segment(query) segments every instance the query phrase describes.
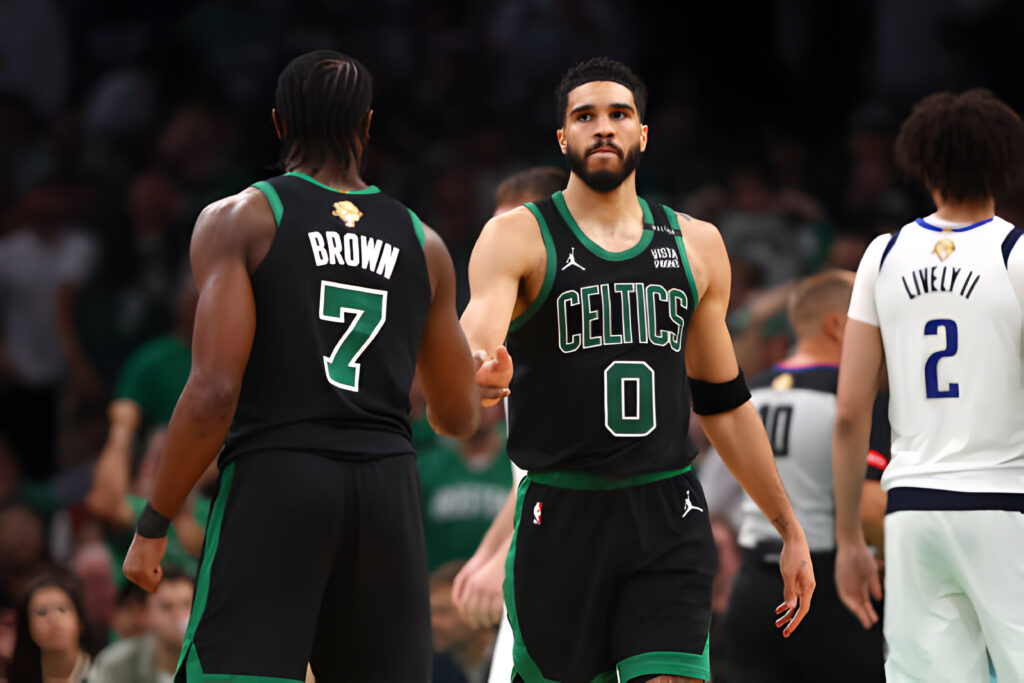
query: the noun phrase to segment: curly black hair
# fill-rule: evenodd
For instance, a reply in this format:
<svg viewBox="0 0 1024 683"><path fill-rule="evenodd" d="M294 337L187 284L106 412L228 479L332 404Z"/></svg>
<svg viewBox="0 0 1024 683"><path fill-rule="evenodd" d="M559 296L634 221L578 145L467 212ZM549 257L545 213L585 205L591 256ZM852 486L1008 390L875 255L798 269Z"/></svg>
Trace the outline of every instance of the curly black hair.
<svg viewBox="0 0 1024 683"><path fill-rule="evenodd" d="M1024 126L1018 114L988 90L977 88L958 94L944 92L933 94L919 101L901 126L894 150L896 163L907 175L922 182L945 200L954 202L975 201L996 197L1013 186L1024 156Z"/></svg>

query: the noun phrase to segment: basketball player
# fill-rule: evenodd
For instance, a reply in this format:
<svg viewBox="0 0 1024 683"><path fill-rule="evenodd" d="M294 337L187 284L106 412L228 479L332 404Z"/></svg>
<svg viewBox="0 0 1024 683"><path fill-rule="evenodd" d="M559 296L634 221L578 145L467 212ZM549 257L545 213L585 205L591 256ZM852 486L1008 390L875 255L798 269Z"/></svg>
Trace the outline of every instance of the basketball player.
<svg viewBox="0 0 1024 683"><path fill-rule="evenodd" d="M716 228L637 198L634 172L647 142L645 87L636 75L618 62L599 57L569 69L558 89L559 145L572 170L566 190L492 219L482 231L470 263L471 300L461 320L472 345L495 349L506 337L517 366L509 400L510 457L529 472L518 490L515 537L506 563L506 604L514 636L515 681L694 681L707 679L710 594L716 559L704 498L690 464L697 450L687 435L688 398L685 379L689 368L694 405L708 434L786 540L780 560L786 586L777 622L788 637L807 613L814 582L806 540L777 475L768 442L733 355L725 320L730 281L728 257Z"/></svg>
<svg viewBox="0 0 1024 683"><path fill-rule="evenodd" d="M1000 681L1024 681L1024 482L1024 386L1022 372L1022 302L1024 298L1024 251L1018 243L1022 231L994 215L996 196L1010 187L1013 174L1024 161L1024 128L1018 115L986 90L971 90L962 94L940 93L921 100L903 124L894 149L902 170L927 185L937 211L875 240L865 253L857 274L842 354L834 438L837 555L836 579L840 597L866 628L877 620L869 596L881 596L874 560L861 533L859 509L870 408L884 361L888 376L893 454L881 480L889 498L884 526L886 602L885 636L890 650L885 670L889 681L988 681L986 647Z"/></svg>
<svg viewBox="0 0 1024 683"><path fill-rule="evenodd" d="M199 294L191 374L171 420L153 494L140 522L123 570L129 578L151 592L160 581L167 525L206 465L220 452L221 486L213 504L177 680L304 680L307 660L319 681L428 680L431 662L428 591L419 488L408 420L408 394L414 371L420 372L434 428L457 437L470 434L479 420L480 394L474 379L474 362L454 311L454 270L442 240L409 210L359 178L371 116L371 75L360 62L333 51L317 51L298 57L285 68L278 81L274 118L286 173L209 206L198 219L190 250ZM483 366L482 379L498 364Z"/></svg>
<svg viewBox="0 0 1024 683"><path fill-rule="evenodd" d="M796 514L806 532L819 588L814 612L809 615L801 632L780 643L768 624L750 617L768 610L782 586L776 567L782 545L778 534L748 496L742 502L738 539L742 559L724 618L724 631L737 655L730 666L730 679L740 683L815 683L819 681L865 683L884 680L881 626L877 625L866 632L841 603L832 583L835 557L831 446L839 356L854 277L849 271L831 270L805 279L796 285L789 300L789 318L798 338L795 353L751 381L752 400L764 421L782 480L792 499ZM881 457L888 452L888 422L878 400L872 424L872 450Z"/></svg>

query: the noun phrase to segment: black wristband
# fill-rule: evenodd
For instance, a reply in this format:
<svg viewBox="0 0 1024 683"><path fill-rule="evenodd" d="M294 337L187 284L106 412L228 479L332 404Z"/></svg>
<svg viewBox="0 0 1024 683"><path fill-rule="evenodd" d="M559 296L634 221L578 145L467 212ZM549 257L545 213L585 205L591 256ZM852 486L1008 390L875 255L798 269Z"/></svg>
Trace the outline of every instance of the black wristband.
<svg viewBox="0 0 1024 683"><path fill-rule="evenodd" d="M136 532L139 536L147 538L162 538L166 536L170 525L170 520L153 509L147 501L147 503L138 520L137 525Z"/></svg>
<svg viewBox="0 0 1024 683"><path fill-rule="evenodd" d="M737 375L733 380L721 383L715 383L689 378L690 390L694 412L699 415L712 415L728 411L737 408L752 397L746 385L742 370Z"/></svg>

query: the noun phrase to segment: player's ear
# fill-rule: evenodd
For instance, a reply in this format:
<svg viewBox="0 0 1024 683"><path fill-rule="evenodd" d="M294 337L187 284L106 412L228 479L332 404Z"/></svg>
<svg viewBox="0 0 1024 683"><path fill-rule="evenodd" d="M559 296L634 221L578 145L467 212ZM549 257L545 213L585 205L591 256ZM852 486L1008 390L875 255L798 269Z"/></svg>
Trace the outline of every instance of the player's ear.
<svg viewBox="0 0 1024 683"><path fill-rule="evenodd" d="M823 322L823 331L829 339L838 345L841 345L844 332L847 320L847 316L839 312L831 311L826 313Z"/></svg>
<svg viewBox="0 0 1024 683"><path fill-rule="evenodd" d="M645 152L647 144L648 138L648 127L646 124L642 124L641 126L640 149L641 153Z"/></svg>
<svg viewBox="0 0 1024 683"><path fill-rule="evenodd" d="M279 140L282 140L286 134L286 126L283 120L279 116L275 108L272 108L271 115L276 134Z"/></svg>
<svg viewBox="0 0 1024 683"><path fill-rule="evenodd" d="M567 152L567 143L565 138L564 129L560 128L556 132L556 136L559 144L560 150L564 156Z"/></svg>
<svg viewBox="0 0 1024 683"><path fill-rule="evenodd" d="M373 110L371 108L366 115L366 119L364 127L364 134L367 140L369 138L369 132L371 124L373 114Z"/></svg>

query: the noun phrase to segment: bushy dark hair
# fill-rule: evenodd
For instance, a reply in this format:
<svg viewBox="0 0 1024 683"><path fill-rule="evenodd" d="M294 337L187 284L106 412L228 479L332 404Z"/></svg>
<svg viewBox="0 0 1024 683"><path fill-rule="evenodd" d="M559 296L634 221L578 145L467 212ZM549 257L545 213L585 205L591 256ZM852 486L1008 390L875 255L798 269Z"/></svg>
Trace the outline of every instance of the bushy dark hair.
<svg viewBox="0 0 1024 683"><path fill-rule="evenodd" d="M39 590L50 586L60 588L68 595L75 608L81 630L79 641L79 648L84 651L88 651L86 639L85 614L83 610L81 581L66 570L55 570L40 577L27 587L18 603L16 610L16 638L15 647L8 673L11 683L42 683L41 659L42 653L40 647L31 639L29 625L29 604L32 596Z"/></svg>
<svg viewBox="0 0 1024 683"><path fill-rule="evenodd" d="M516 203L532 202L547 197L556 192L565 189L569 178L569 173L563 169L551 166L537 166L520 171L508 177L500 183L495 193L495 206L501 206Z"/></svg>
<svg viewBox="0 0 1024 683"><path fill-rule="evenodd" d="M599 81L607 81L619 83L626 87L632 92L640 120L645 121L647 101L647 90L643 81L629 67L618 61L605 57L595 57L574 65L567 70L556 90L556 114L560 124L565 121L569 93L575 88L587 83Z"/></svg>
<svg viewBox="0 0 1024 683"><path fill-rule="evenodd" d="M358 140L364 147L363 130L372 100L372 77L368 69L356 59L332 50L318 50L301 55L290 62L279 76L275 97L275 107L284 129L281 144L281 163L287 170L305 163L321 165L333 158L345 168L360 167Z"/></svg>
<svg viewBox="0 0 1024 683"><path fill-rule="evenodd" d="M894 148L895 160L900 169L913 178L922 181L929 189L937 192L947 201L973 201L998 196L1011 186L1024 159L1024 127L1018 114L987 90L976 88L960 94L941 92L926 97L916 104L911 113L901 126Z"/></svg>

